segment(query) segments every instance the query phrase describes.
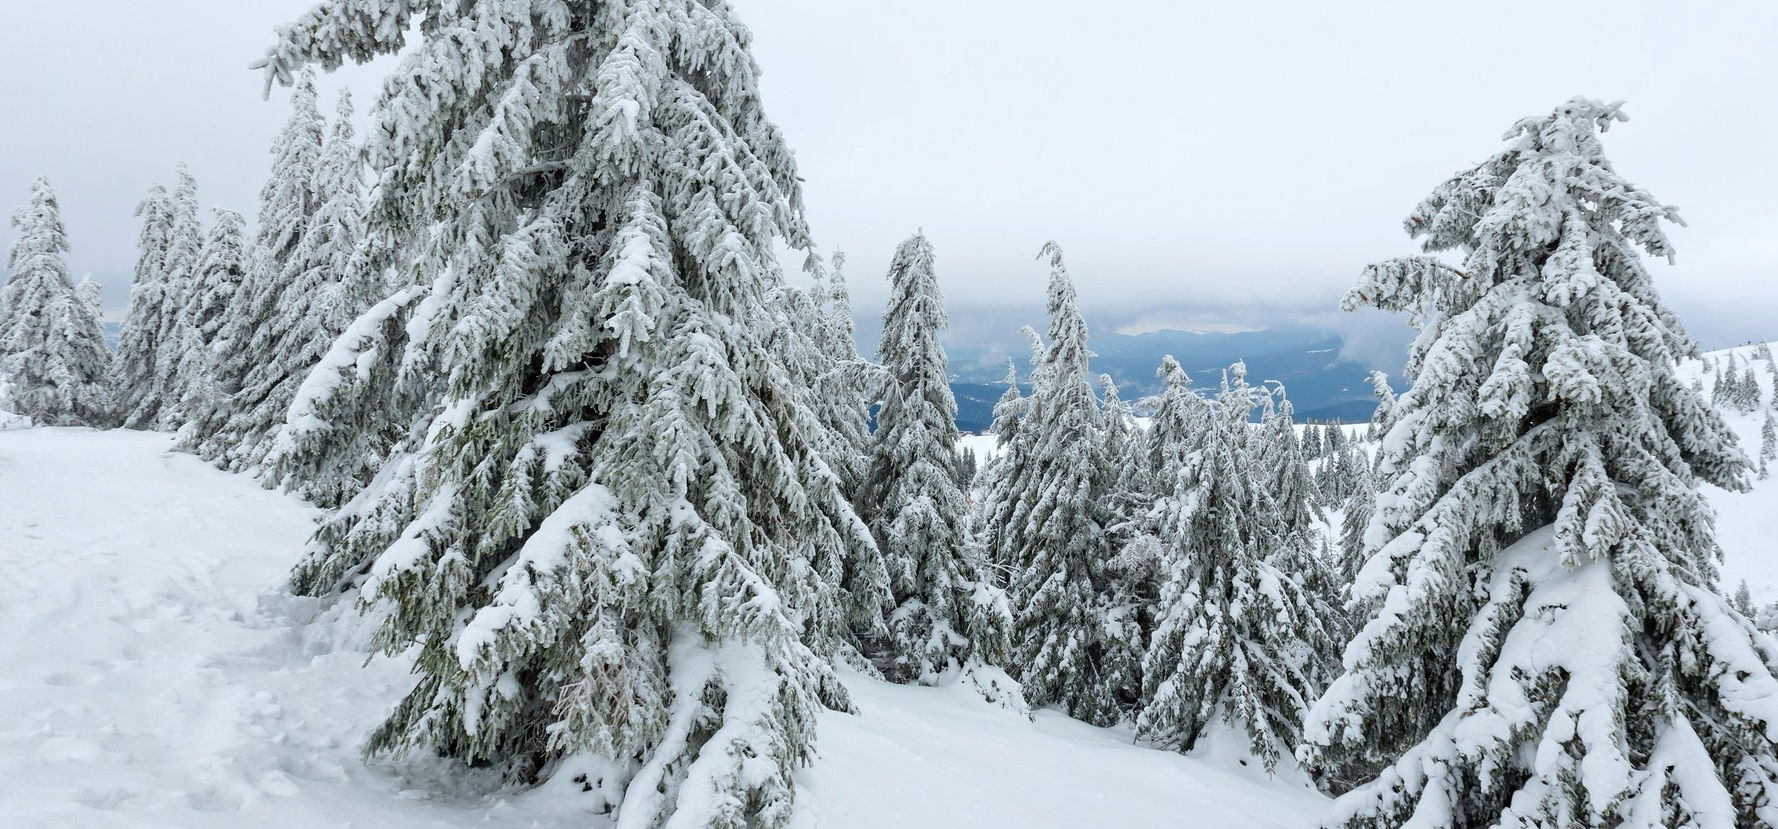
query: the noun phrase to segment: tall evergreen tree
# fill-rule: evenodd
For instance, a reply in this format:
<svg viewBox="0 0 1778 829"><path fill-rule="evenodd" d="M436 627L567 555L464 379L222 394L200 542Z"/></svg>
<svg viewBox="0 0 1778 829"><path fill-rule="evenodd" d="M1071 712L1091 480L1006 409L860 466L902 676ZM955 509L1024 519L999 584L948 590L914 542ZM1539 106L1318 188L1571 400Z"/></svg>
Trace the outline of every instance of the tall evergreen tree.
<svg viewBox="0 0 1778 829"><path fill-rule="evenodd" d="M162 401L157 379L161 322L172 300L168 295L165 277L165 261L173 241L174 205L164 187L156 185L138 206L135 213L141 220L138 242L138 253L127 312L123 322L110 376L122 424L129 428L150 428L158 421Z"/></svg>
<svg viewBox="0 0 1778 829"><path fill-rule="evenodd" d="M196 179L182 163L177 170L178 181L171 200L171 228L168 247L161 264L161 291L164 299L159 308L152 380L155 413L152 419L138 425L164 430L177 428L188 418L182 404L187 395L180 374L180 367L193 337L188 328L189 320L188 308L196 299L199 265L204 238Z"/></svg>
<svg viewBox="0 0 1778 829"><path fill-rule="evenodd" d="M820 447L830 442L816 399L786 364L817 357L769 349L785 319L765 302L782 281L774 244L810 248L791 151L761 109L747 31L724 2L570 3L536 15L527 4L374 2L318 6L287 29L266 62L274 79L289 81L298 67L397 52L410 32L421 38L384 86L370 152L380 224L431 223L403 266L405 288L362 314L333 345L295 397L291 420L392 380L398 395L425 400L392 463L322 528L296 582L314 593L352 584L391 610L379 640L393 651L419 645L416 687L371 739L372 750L426 749L501 768L514 779L573 774L614 810L617 827L782 826L790 816L794 769L809 758L817 706L848 704L826 661L846 646L832 637L838 563L873 542Z"/></svg>
<svg viewBox="0 0 1778 829"><path fill-rule="evenodd" d="M1303 441L1303 450L1306 456L1311 459L1317 459L1323 456L1326 451L1323 443L1321 429L1311 422L1304 430Z"/></svg>
<svg viewBox="0 0 1778 829"><path fill-rule="evenodd" d="M296 467L267 462L283 440L282 429L299 387L347 325L381 297L366 295L368 290L383 287L378 280L353 271L368 264L356 254L366 235L363 160L352 126L353 108L349 92L341 91L335 120L329 126L312 190L319 203L308 218L295 249L284 263L285 281L280 282L279 309L268 325L256 330L250 348L283 355L284 360L263 362L248 372L239 399L242 407L230 423L240 436L236 456L256 466L267 485L283 487L321 504L337 504L362 482L356 474L331 474L310 478L290 474ZM353 464L347 469L355 473L363 464Z"/></svg>
<svg viewBox="0 0 1778 829"><path fill-rule="evenodd" d="M831 270L816 269L814 288L811 293L814 307L813 336L816 352L825 359L808 361L815 375L813 381L829 404L820 408L820 414L839 441L830 454L848 492L855 495L871 461L874 445L871 433L872 407L878 400L877 392L884 379L877 367L869 364L860 356L854 337L855 323L844 272L845 255L837 252L832 258ZM795 333L801 334L805 326L799 323Z"/></svg>
<svg viewBox="0 0 1778 829"><path fill-rule="evenodd" d="M1006 389L993 407L990 431L995 437L999 454L991 457L981 468L974 483L981 494L972 505L969 523L970 544L994 584L1005 589L1010 588L1014 574L1011 562L1000 557L1007 546L1011 516L1022 504L1018 495L1033 460L1028 437L1022 426L1030 401L1020 392L1016 364L1009 358L1005 381ZM1041 362L1041 350L1033 343L1033 363Z"/></svg>
<svg viewBox="0 0 1778 829"><path fill-rule="evenodd" d="M1769 407L1762 422L1761 433L1761 442L1758 457L1760 464L1762 480L1765 476L1766 463L1773 460L1778 459L1778 418L1775 418L1773 409Z"/></svg>
<svg viewBox="0 0 1778 829"><path fill-rule="evenodd" d="M317 285L308 284L305 291L292 290L299 276L308 270L297 253L323 196L317 191L326 127L318 108L313 76L305 72L297 78L290 99L291 114L271 147L273 159L269 177L261 189L259 217L245 275L221 327L221 338L231 346L220 353L215 375L227 402L195 414L186 445L203 457L229 470L249 470L262 459L252 454L287 412L276 410L280 402L267 400L287 378L307 371L317 355L291 353L278 347L293 326L311 326L318 321L308 318Z"/></svg>
<svg viewBox="0 0 1778 829"><path fill-rule="evenodd" d="M341 330L332 327L363 312L343 295L355 249L364 235L362 163L352 130L350 97L342 94L339 117L330 125L312 179L306 190L298 186L292 196L308 195L315 202L311 212L290 211L288 219L302 221L295 243L286 256L268 256L263 266L269 269L270 281L259 285L255 301L266 304L254 314L265 322L252 330L247 350L253 354L276 355L278 359L260 359L247 368L226 429L235 444L230 455L239 464L259 468L268 485L281 486L325 504L337 503L344 495L333 480L314 482L287 479L288 467L264 464L276 445L299 386L332 345Z"/></svg>
<svg viewBox="0 0 1778 829"><path fill-rule="evenodd" d="M1136 632L1131 641L1146 643L1152 639L1156 609L1161 600L1167 555L1161 522L1165 517L1155 506L1171 494L1178 470L1188 461L1202 437L1205 402L1192 390L1190 378L1171 355L1165 356L1155 374L1162 384L1162 392L1153 402L1153 411L1148 428L1131 432L1127 455L1113 465L1121 471L1109 499L1115 514L1109 533L1118 551L1113 560L1117 595L1127 609L1121 616L1132 618Z"/></svg>
<svg viewBox="0 0 1778 829"><path fill-rule="evenodd" d="M1051 265L1048 305L1051 318L1047 349L1033 373L1033 388L1006 463L990 512L1003 523L991 555L1010 572L1014 612L1013 661L1031 705L1056 704L1076 718L1103 725L1118 721L1133 704L1139 680L1133 673L1141 644L1123 640L1108 631L1108 616L1118 610L1113 598L1102 459L1102 414L1088 380L1087 330L1058 246L1049 242L1041 254Z"/></svg>
<svg viewBox="0 0 1778 829"><path fill-rule="evenodd" d="M1318 690L1318 648L1305 643L1326 638L1326 618L1288 559L1273 548L1297 542L1282 536L1291 519L1266 515L1307 509L1308 491L1296 494L1305 505L1283 504L1283 490L1266 491L1278 456L1300 457L1287 414L1261 433L1248 428L1254 402L1240 363L1231 369L1217 398L1205 408L1188 455L1165 470L1171 491L1155 503L1164 577L1155 630L1143 660L1144 701L1137 723L1139 731L1161 745L1189 751L1218 720L1245 736L1250 751L1270 770L1296 743L1302 713ZM1260 452L1253 444L1277 440L1276 428L1288 429L1289 445Z"/></svg>
<svg viewBox="0 0 1778 829"><path fill-rule="evenodd" d="M96 302L96 287L89 281L77 286L72 280L64 259L69 247L56 196L47 180L40 177L32 183L30 202L12 213L11 224L19 232L8 253L9 280L0 289L0 380L7 382L1 407L45 425L109 425L114 412L106 377L109 363Z"/></svg>
<svg viewBox="0 0 1778 829"><path fill-rule="evenodd" d="M899 245L889 268L890 293L878 355L888 373L874 436L874 452L859 502L886 558L894 606L887 619L891 643L885 675L894 680L934 684L945 672L970 666L973 660L996 664L1005 660L1010 616L1003 592L990 584L967 554L967 509L957 447L960 437L955 424L956 405L949 384L948 360L939 336L948 323L934 268L933 248L923 235L916 235Z"/></svg>
<svg viewBox="0 0 1778 829"><path fill-rule="evenodd" d="M1367 553L1366 534L1374 512L1376 503L1375 479L1368 464L1361 464L1356 468L1352 494L1341 516L1341 533L1339 542L1337 575L1340 583L1349 594L1351 585L1356 583L1359 570L1365 562Z"/></svg>
<svg viewBox="0 0 1778 829"><path fill-rule="evenodd" d="M179 348L172 386L180 393L179 410L185 414L189 425L190 418L227 403L217 376L217 366L231 345L222 336L230 307L236 299L245 275L247 256L243 217L238 212L219 208L197 256L188 297L181 311L184 318L180 326L184 344Z"/></svg>
<svg viewBox="0 0 1778 829"><path fill-rule="evenodd" d="M1341 797L1329 823L1336 826L1767 826L1777 820L1778 649L1718 594L1712 517L1698 482L1741 490L1747 464L1720 418L1675 375L1675 363L1697 349L1657 297L1639 254L1672 255L1661 225L1677 214L1617 174L1603 155L1599 133L1623 117L1615 107L1577 97L1548 115L1519 121L1502 152L1440 185L1406 220L1427 251L1461 254L1458 268L1424 256L1371 265L1347 300L1409 313L1420 330L1406 365L1413 384L1401 397L1382 445L1384 485L1373 521L1374 546L1353 595L1370 620L1345 651L1345 670L1307 717L1303 757L1316 765L1354 759L1382 764L1374 778Z"/></svg>

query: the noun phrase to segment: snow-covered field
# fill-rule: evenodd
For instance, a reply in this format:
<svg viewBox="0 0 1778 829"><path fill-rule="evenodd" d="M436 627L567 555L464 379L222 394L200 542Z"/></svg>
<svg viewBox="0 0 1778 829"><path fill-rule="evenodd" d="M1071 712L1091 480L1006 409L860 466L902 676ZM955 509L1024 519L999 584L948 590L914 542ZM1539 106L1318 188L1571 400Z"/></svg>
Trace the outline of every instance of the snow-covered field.
<svg viewBox="0 0 1778 829"><path fill-rule="evenodd" d="M153 433L40 428L0 431L0 699L0 827L328 827L598 826L570 793L551 788L521 793L420 760L366 763L358 754L363 738L410 683L403 658L367 657L365 625L348 612L284 594L281 583L307 536L312 509L170 449L170 437ZM855 677L851 681L860 715L826 714L820 725L819 760L802 774L798 821L803 827L1310 827L1324 802L1317 794L1230 764L1135 747L1127 735L1040 711L1034 723L955 689L897 687Z"/></svg>
<svg viewBox="0 0 1778 829"><path fill-rule="evenodd" d="M1724 551L1723 586L1731 592L1739 581L1746 580L1756 604L1764 605L1778 600L1778 463L1772 463L1768 480L1754 480L1751 492L1734 493L1711 488L1707 492L1718 513L1718 539ZM1754 364L1756 377L1761 389L1761 406L1752 414L1724 412L1725 419L1738 436L1742 450L1751 458L1756 458L1761 445L1760 432L1765 410L1775 406L1773 379L1763 358ZM1732 352L1744 367L1755 353L1754 345L1710 352L1710 358L1721 364ZM1678 375L1687 381L1704 375L1702 362L1692 361L1680 366ZM1704 378L1707 390L1711 380Z"/></svg>

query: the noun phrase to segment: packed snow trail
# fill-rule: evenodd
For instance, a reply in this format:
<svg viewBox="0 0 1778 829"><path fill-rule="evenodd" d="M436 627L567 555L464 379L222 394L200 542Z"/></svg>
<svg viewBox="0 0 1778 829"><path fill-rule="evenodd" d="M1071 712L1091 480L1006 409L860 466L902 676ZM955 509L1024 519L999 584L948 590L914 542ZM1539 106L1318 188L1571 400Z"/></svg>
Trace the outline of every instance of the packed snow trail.
<svg viewBox="0 0 1778 829"><path fill-rule="evenodd" d="M368 626L346 607L289 596L282 585L311 528L312 508L175 451L166 434L39 428L0 430L0 681L0 825L28 827L487 827L600 827L566 780L523 793L503 788L495 777L426 758L366 763L359 754L364 738L412 683L405 658L367 658ZM1034 724L953 688L899 687L849 676L860 715L822 714L815 765L798 775L798 829L869 829L873 827L1309 827L1324 801L1312 792L1199 760L1130 746L1127 736L1040 711Z"/></svg>
<svg viewBox="0 0 1778 829"><path fill-rule="evenodd" d="M0 825L24 827L526 826L546 816L529 803L525 821L501 816L517 808L501 794L441 796L465 788L425 784L426 765L368 766L358 756L362 738L410 682L402 659L364 659L363 636L361 622L311 624L320 603L285 595L279 587L309 532L312 511L293 499L260 489L252 480L213 469L192 456L171 452L168 435L77 429L0 430L0 666Z"/></svg>

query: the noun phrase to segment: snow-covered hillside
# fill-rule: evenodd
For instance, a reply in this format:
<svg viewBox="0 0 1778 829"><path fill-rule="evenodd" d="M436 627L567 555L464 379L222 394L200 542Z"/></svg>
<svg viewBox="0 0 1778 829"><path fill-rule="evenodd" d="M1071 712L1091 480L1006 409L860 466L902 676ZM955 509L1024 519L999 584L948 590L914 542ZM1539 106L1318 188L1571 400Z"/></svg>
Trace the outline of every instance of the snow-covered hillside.
<svg viewBox="0 0 1778 829"><path fill-rule="evenodd" d="M300 551L315 512L300 502L171 450L169 436L142 432L31 428L0 415L0 519L0 724L0 814L18 826L598 826L567 782L522 792L425 760L365 762L358 746L410 683L406 658L369 655L367 624L347 609L287 595L282 582ZM894 686L850 675L859 715L823 714L816 762L799 776L798 825L805 827L995 826L1040 827L1306 827L1314 824L1326 801L1314 792L1223 759L1189 757L1134 746L1127 732L1094 728L1046 710L1029 720L957 689ZM1744 493L1708 491L1718 511L1727 589L1745 578L1760 605L1778 598L1778 473ZM1752 413L1725 412L1749 456L1756 454L1774 383L1762 360L1753 362L1762 397ZM992 436L970 436L964 442L986 458L994 453ZM1699 361L1681 368L1685 379L1713 377ZM1731 350L1747 366L1754 348ZM1712 364L1726 365L1727 351L1709 354Z"/></svg>
<svg viewBox="0 0 1778 829"><path fill-rule="evenodd" d="M1725 590L1733 590L1740 580L1746 580L1755 603L1762 606L1778 601L1778 463L1772 463L1768 479L1752 481L1751 492L1735 493L1707 487L1708 495L1718 514L1717 535L1724 552L1723 579ZM1706 358L1721 368L1732 353L1742 367L1751 364L1761 393L1758 405L1749 413L1723 409L1724 418L1738 436L1742 450L1757 463L1757 454L1761 446L1761 427L1767 412L1778 408L1778 401L1774 401L1774 379L1765 359L1752 360L1758 346L1745 346L1707 353ZM1701 380L1706 390L1712 390L1713 376L1705 370L1703 361L1690 361L1680 367L1679 376L1686 381Z"/></svg>
<svg viewBox="0 0 1778 829"><path fill-rule="evenodd" d="M171 450L169 436L142 432L39 428L0 432L0 677L0 815L10 827L317 827L597 826L567 782L530 792L503 790L494 778L466 778L423 761L366 763L358 752L365 736L410 684L405 659L367 656L367 629L353 614L285 594L282 582L300 552L313 512L295 500ZM1235 765L1135 747L1126 732L1098 729L1043 711L1032 722L954 689L892 686L849 676L859 715L826 713L820 722L819 757L799 778L798 823L805 827L1308 827L1325 802L1319 795Z"/></svg>

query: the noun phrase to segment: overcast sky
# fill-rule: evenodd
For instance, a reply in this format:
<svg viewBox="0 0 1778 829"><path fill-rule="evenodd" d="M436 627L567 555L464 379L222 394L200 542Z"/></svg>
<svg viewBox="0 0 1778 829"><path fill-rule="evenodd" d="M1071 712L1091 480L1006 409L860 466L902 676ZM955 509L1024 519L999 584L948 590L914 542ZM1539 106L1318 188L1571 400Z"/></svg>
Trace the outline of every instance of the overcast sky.
<svg viewBox="0 0 1778 829"><path fill-rule="evenodd" d="M1655 264L1656 283L1707 347L1778 335L1778 48L1778 2L1569 2L1190 3L1167 0L900 0L894 3L734 0L755 35L767 109L798 151L811 221L823 250L846 250L860 313L870 313L884 297L882 273L897 240L923 227L939 251L940 276L959 328L996 330L1035 320L1046 271L1033 259L1045 238L1062 242L1091 318L1112 328L1242 328L1305 320L1358 331L1334 307L1364 262L1413 251L1399 219L1442 178L1496 150L1500 134L1520 116L1544 113L1574 94L1625 100L1633 120L1610 131L1606 147L1621 173L1681 209L1691 227L1675 229L1678 265ZM170 182L181 159L198 175L204 201L254 213L269 140L285 116L281 93L262 102L259 77L245 68L269 43L272 27L307 7L307 0L58 0L52 4L9 0L0 56L0 204L23 200L30 178L47 174L60 193L74 248L71 267L107 283L109 304L121 307L134 253L133 207L151 183ZM362 67L326 81L327 95L347 83L369 104L380 72Z"/></svg>

